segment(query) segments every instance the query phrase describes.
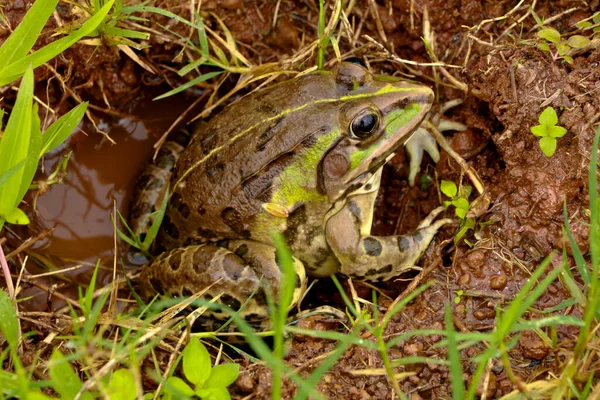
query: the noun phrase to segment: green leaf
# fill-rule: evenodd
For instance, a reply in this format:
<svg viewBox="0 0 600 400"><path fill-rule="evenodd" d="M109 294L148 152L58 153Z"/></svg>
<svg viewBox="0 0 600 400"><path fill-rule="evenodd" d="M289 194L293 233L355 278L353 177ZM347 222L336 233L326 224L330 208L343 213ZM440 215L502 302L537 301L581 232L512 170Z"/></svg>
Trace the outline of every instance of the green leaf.
<svg viewBox="0 0 600 400"><path fill-rule="evenodd" d="M538 37L544 39L553 43L558 43L560 40L560 33L556 30L552 28L544 28L537 32Z"/></svg>
<svg viewBox="0 0 600 400"><path fill-rule="evenodd" d="M18 225L25 225L29 224L30 221L28 217L22 210L18 208L15 208L4 215L7 223Z"/></svg>
<svg viewBox="0 0 600 400"><path fill-rule="evenodd" d="M61 399L66 400L74 399L81 389L82 384L78 376L70 365L67 358L57 349L55 349L52 355L48 366L53 389L59 394ZM84 392L80 399L91 400L92 398L91 393Z"/></svg>
<svg viewBox="0 0 600 400"><path fill-rule="evenodd" d="M583 48L587 46L591 43L590 39L581 35L575 35L571 37L570 37L567 42L570 47L575 48Z"/></svg>
<svg viewBox="0 0 600 400"><path fill-rule="evenodd" d="M550 107L546 107L539 117L539 122L541 125L552 126L557 124L558 122L558 118L554 108L549 106Z"/></svg>
<svg viewBox="0 0 600 400"><path fill-rule="evenodd" d="M211 373L209 379L205 382L204 386L205 388L222 387L226 387L233 383L237 378L239 374L240 365L233 363L226 364L217 365L212 368Z"/></svg>
<svg viewBox="0 0 600 400"><path fill-rule="evenodd" d="M209 377L211 373L211 358L205 346L201 343L199 339L192 337L183 351L183 370L186 378L198 388L201 388Z"/></svg>
<svg viewBox="0 0 600 400"><path fill-rule="evenodd" d="M539 144L542 151L547 157L551 157L555 152L557 144L556 139L551 137L542 137L540 140Z"/></svg>
<svg viewBox="0 0 600 400"><path fill-rule="evenodd" d="M560 56L564 56L567 54L570 49L570 47L564 44L560 43L558 43L557 45L556 43L557 50Z"/></svg>
<svg viewBox="0 0 600 400"><path fill-rule="evenodd" d="M97 27L100 25L112 7L114 0L107 0L102 8L85 22L77 31L65 37L55 41L27 56L20 58L0 69L0 86L9 84L20 77L26 70L31 65L35 68L45 63L71 46L81 39L82 37L87 36L95 32Z"/></svg>
<svg viewBox="0 0 600 400"><path fill-rule="evenodd" d="M67 137L73 132L80 122L87 110L88 102L85 102L80 104L61 117L48 127L44 133L43 138L43 144L40 153L40 157L44 154L54 149L66 140Z"/></svg>
<svg viewBox="0 0 600 400"><path fill-rule="evenodd" d="M548 128L547 126L542 124L543 125L537 125L530 128L531 132L536 136L540 137L544 137L548 136Z"/></svg>
<svg viewBox="0 0 600 400"><path fill-rule="evenodd" d="M0 171L4 172L23 161L29 154L29 150L32 121L33 87L33 71L30 66L26 71L20 87L15 104L8 121L5 132L0 143ZM0 215L3 215L12 210L18 205L21 200L18 195L22 180L25 166L30 161L26 161L21 169L13 174L4 185L0 186Z"/></svg>
<svg viewBox="0 0 600 400"><path fill-rule="evenodd" d="M204 400L229 400L232 398L226 388L220 387L218 388L207 388L197 389L195 392L197 396Z"/></svg>
<svg viewBox="0 0 600 400"><path fill-rule="evenodd" d="M448 197L452 198L456 196L457 192L457 187L455 183L451 181L447 181L443 180L442 181L440 185L440 188L443 194L444 194Z"/></svg>
<svg viewBox="0 0 600 400"><path fill-rule="evenodd" d="M133 374L129 370L125 369L119 369L113 373L112 377L109 383L109 390L111 394L110 399L113 400L131 400L137 398L137 391Z"/></svg>
<svg viewBox="0 0 600 400"><path fill-rule="evenodd" d="M33 391L35 392L31 392L27 393L27 397L25 397L29 400L54 400L54 398L49 397L42 393L37 391Z"/></svg>
<svg viewBox="0 0 600 400"><path fill-rule="evenodd" d="M549 44L545 42L539 42L537 45L538 48L543 51L549 51L551 50Z"/></svg>
<svg viewBox="0 0 600 400"><path fill-rule="evenodd" d="M177 392L172 394L188 396L191 397L195 394L191 387L181 379L177 377L172 376L167 379L165 387L169 392Z"/></svg>
<svg viewBox="0 0 600 400"><path fill-rule="evenodd" d="M567 133L567 131L564 127L560 126L550 126L552 127L548 127L548 136L551 137L555 138L562 137Z"/></svg>
<svg viewBox="0 0 600 400"><path fill-rule="evenodd" d="M468 199L461 197L454 200L453 203L454 206L459 209L468 211L469 207Z"/></svg>
<svg viewBox="0 0 600 400"><path fill-rule="evenodd" d="M568 55L564 55L563 58L567 63L571 64L573 63L573 59L572 57Z"/></svg>
<svg viewBox="0 0 600 400"><path fill-rule="evenodd" d="M19 334L18 321L14 306L8 295L4 290L0 289L0 331L8 343L9 347L16 352L18 342Z"/></svg>
<svg viewBox="0 0 600 400"><path fill-rule="evenodd" d="M25 57L32 48L47 21L58 4L58 0L37 0L31 7L17 26L13 32L0 47L0 70L14 61Z"/></svg>

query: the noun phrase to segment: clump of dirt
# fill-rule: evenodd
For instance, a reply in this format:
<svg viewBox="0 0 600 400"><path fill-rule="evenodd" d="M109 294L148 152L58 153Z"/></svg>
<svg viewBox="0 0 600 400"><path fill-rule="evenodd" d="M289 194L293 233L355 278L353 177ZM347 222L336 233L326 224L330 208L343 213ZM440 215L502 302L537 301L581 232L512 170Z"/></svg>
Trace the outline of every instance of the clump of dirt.
<svg viewBox="0 0 600 400"><path fill-rule="evenodd" d="M466 131L445 134L453 147L478 173L491 199L490 209L479 220L484 226L471 232L455 247L451 242L457 227L445 227L419 263L431 273L419 276L420 283L436 282L398 313L387 327L384 336L391 338L416 329L443 329L445 306L452 305L454 328L464 333L493 330L497 311L513 299L545 256L565 248L563 206L567 211L575 240L584 253L588 250L588 192L587 175L594 131L600 114L600 51L594 48L575 55L572 63L554 59L531 43L515 41L535 38L534 20L517 1L496 2L447 0L358 2L347 17L348 26L361 34L340 43L343 56L361 56L377 71L435 83L439 101L462 98L465 102L449 111L445 117L466 124ZM180 43L153 33L148 48L138 53L158 74L150 74L114 47L77 45L52 62L52 68L39 68L35 77L42 82L58 73L70 89L66 91L57 81L50 81L49 90L38 88L41 97L54 107L65 109L76 98L93 101L94 111L117 115L116 110L127 110L143 90L165 82L174 87L182 81L173 72L181 67ZM225 1L208 0L202 3L210 30L226 25L237 42L240 52L256 65L283 60L292 61L297 51L317 37L318 2ZM410 231L443 199L436 182L443 179L469 184L457 163L443 151L437 166L428 159L415 187L408 187L406 159L402 151L386 168L378 199L373 232L382 235L400 234ZM380 370L384 366L379 353L359 347L350 347L317 387L329 399L394 398L394 390ZM536 332L526 331L510 354L510 368L522 383L558 375L564 365L564 351L571 349L578 332L574 326L557 326L555 347L549 347ZM445 366L427 363L398 367L400 389L415 399L445 398L451 393L449 372ZM551 25L566 34L574 23L598 11L598 1L539 0L534 11L541 18L554 18ZM299 336L291 340L286 361L306 375L336 347L334 342ZM267 367L243 361L242 373L233 387L234 398L270 398L271 376ZM568 129L552 157L545 156L530 128L538 123L539 114L549 105L557 111L560 125ZM391 359L418 356L446 359L445 348L435 346L443 337L432 335L402 340L388 352ZM478 395L496 399L519 388L502 363L492 365L484 383L479 386ZM417 62L431 62L421 37L426 20L436 34L435 53L442 63L461 66L445 74L422 65L405 65L390 55ZM534 304L539 311L557 305L571 296L558 280ZM464 379L470 381L474 368L467 360L485 350L481 345L462 349ZM25 2L13 2L2 10L13 28L27 8ZM378 287L393 300L407 288L409 276ZM159 23L185 36L190 31L164 16L149 15L149 27ZM187 17L190 10L178 2L164 1L154 5ZM308 302L331 302L343 306L339 298L326 298L333 290L322 290ZM316 319L301 322L312 329L339 329ZM60 22L74 21L70 6L59 6ZM285 381L283 398L291 398L297 390L293 383ZM48 33L60 23L52 18L41 44L50 40ZM380 311L384 313L393 301L380 296ZM385 52L361 35L372 37L389 51ZM370 288L358 286L358 292L369 298ZM6 90L3 105L10 106L11 97ZM330 48L326 59L334 61L336 55ZM367 341L376 340L364 331L361 337ZM0 30L0 43L8 33ZM36 351L34 343L24 351ZM577 308L568 311L578 317Z"/></svg>

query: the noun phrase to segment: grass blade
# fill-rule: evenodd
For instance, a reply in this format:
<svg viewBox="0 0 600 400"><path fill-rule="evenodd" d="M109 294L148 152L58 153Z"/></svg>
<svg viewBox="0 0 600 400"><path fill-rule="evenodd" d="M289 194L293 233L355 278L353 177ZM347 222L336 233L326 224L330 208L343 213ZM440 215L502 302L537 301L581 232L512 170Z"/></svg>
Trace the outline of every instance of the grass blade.
<svg viewBox="0 0 600 400"><path fill-rule="evenodd" d="M12 62L25 57L32 48L45 24L58 4L58 0L37 0L32 6L23 18L21 22L0 48L0 71Z"/></svg>
<svg viewBox="0 0 600 400"><path fill-rule="evenodd" d="M113 4L115 0L107 0L106 4L94 15L87 20L77 31L46 46L30 55L16 60L0 70L0 86L9 84L20 77L25 71L30 64L35 68L45 63L59 54L77 42L83 37L92 34L105 18Z"/></svg>
<svg viewBox="0 0 600 400"><path fill-rule="evenodd" d="M40 157L44 154L52 150L65 141L68 136L73 132L80 122L84 115L88 105L88 102L84 102L75 107L56 121L45 130L43 137L43 144L39 155Z"/></svg>
<svg viewBox="0 0 600 400"><path fill-rule="evenodd" d="M211 72L200 76L176 88L153 99L154 101L169 97L185 90L188 88L212 78L221 74L224 71L218 71L214 72Z"/></svg>

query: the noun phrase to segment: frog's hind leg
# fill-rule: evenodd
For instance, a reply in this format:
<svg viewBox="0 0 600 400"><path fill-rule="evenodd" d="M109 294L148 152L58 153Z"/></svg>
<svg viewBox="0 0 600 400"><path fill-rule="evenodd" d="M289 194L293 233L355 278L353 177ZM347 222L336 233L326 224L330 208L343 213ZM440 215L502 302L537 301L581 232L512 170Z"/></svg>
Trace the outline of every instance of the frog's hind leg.
<svg viewBox="0 0 600 400"><path fill-rule="evenodd" d="M155 217L153 214L160 208L164 197L168 187L177 161L190 140L191 136L189 132L185 129L180 129L173 132L169 135L167 140L160 149L155 159L148 163L140 175L134 189L128 220L129 227L143 241L146 234L150 228Z"/></svg>
<svg viewBox="0 0 600 400"><path fill-rule="evenodd" d="M140 290L143 298L150 298L158 293L174 296L188 296L206 289L205 299L220 296L219 302L237 312L244 305L239 314L248 321L258 321L268 319L269 314L266 296L271 295L276 298L282 277L276 254L275 248L267 244L246 240L224 240L214 244L194 245L176 249L161 255L143 268L140 278ZM306 280L303 263L294 258L294 268L296 275L296 283L293 296L292 306L299 301L306 286ZM210 311L209 315L218 319L228 319L227 313Z"/></svg>

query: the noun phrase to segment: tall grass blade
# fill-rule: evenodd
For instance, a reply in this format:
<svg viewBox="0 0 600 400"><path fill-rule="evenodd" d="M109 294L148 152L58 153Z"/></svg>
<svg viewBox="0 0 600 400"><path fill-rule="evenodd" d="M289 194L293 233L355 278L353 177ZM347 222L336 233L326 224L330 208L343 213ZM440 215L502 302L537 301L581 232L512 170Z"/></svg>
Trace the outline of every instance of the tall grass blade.
<svg viewBox="0 0 600 400"><path fill-rule="evenodd" d="M13 305L8 295L5 291L0 289L0 331L12 351L16 352L18 343L19 333L17 316Z"/></svg>
<svg viewBox="0 0 600 400"><path fill-rule="evenodd" d="M33 71L30 66L26 71L19 90L15 104L8 121L4 134L0 143L0 171L7 171L27 158L29 154L30 139L32 128L33 80ZM8 179L4 185L0 186L0 215L4 215L16 207L21 200L18 195L22 180L26 162L20 170L16 172Z"/></svg>
<svg viewBox="0 0 600 400"><path fill-rule="evenodd" d="M464 397L465 388L463 378L462 364L458 347L457 337L454 325L451 306L447 306L445 314L446 333L449 365L451 380L451 384L453 399L463 399Z"/></svg>

